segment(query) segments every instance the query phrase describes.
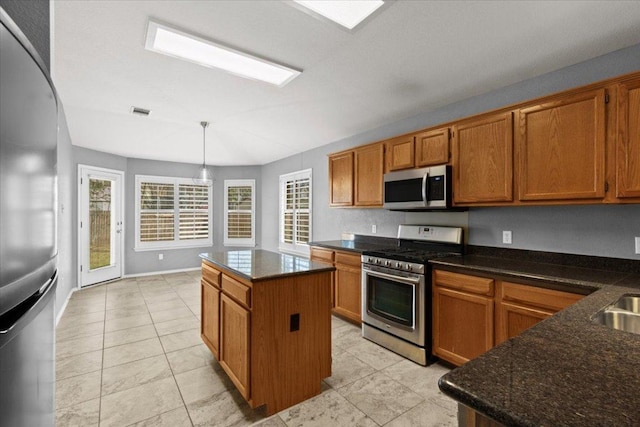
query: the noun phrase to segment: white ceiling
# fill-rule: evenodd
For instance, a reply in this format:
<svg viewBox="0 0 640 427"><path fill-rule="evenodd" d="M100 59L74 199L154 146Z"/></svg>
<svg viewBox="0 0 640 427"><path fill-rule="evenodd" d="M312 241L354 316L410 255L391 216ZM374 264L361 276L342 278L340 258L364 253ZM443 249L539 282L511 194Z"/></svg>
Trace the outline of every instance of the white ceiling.
<svg viewBox="0 0 640 427"><path fill-rule="evenodd" d="M105 1L55 0L54 4L53 78L64 105L73 144L128 157L195 163L202 163L202 120L212 122L207 131L207 163L217 165L261 165L417 114L635 44L640 43L640 1L396 1L353 34L310 16L280 0L238 1ZM303 70L303 74L281 89L144 50L145 29L149 18ZM131 105L153 110L149 118L129 114Z"/></svg>

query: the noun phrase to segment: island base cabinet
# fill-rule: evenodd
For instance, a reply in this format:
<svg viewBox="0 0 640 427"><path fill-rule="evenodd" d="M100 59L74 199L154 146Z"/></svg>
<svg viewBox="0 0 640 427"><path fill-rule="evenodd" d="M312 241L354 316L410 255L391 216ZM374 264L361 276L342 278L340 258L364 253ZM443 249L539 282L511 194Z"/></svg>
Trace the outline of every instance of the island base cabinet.
<svg viewBox="0 0 640 427"><path fill-rule="evenodd" d="M483 415L464 405L459 403L458 406L458 427L504 427L504 425L493 420Z"/></svg>
<svg viewBox="0 0 640 427"><path fill-rule="evenodd" d="M203 280L201 282L201 336L204 342L212 352L217 360L219 358L219 339L220 331L219 327L220 313L220 290Z"/></svg>
<svg viewBox="0 0 640 427"><path fill-rule="evenodd" d="M220 308L221 344L219 361L221 366L238 389L245 399L250 399L250 371L249 367L250 347L250 315L249 311L238 304L226 295L222 294Z"/></svg>

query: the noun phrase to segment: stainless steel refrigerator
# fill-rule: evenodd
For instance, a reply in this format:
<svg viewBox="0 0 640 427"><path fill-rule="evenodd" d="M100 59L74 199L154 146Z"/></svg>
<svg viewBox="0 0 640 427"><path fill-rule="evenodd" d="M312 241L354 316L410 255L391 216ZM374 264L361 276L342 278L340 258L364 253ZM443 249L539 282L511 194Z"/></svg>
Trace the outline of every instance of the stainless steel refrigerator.
<svg viewBox="0 0 640 427"><path fill-rule="evenodd" d="M53 426L55 422L55 370L54 349L55 339L54 298L57 281L56 209L57 97L46 67L25 36L4 11L0 7L0 426Z"/></svg>

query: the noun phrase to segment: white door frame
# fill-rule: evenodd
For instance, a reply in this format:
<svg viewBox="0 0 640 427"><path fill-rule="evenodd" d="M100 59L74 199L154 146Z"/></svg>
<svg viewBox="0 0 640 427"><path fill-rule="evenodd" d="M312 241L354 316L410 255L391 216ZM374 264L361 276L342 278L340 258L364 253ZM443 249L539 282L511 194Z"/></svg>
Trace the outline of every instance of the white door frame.
<svg viewBox="0 0 640 427"><path fill-rule="evenodd" d="M118 175L120 179L120 187L116 189L120 194L120 205L119 209L120 221L120 232L115 236L119 241L120 246L119 257L115 260L120 266L120 277L124 277L124 235L125 231L124 216L125 211L124 207L125 203L125 196L124 192L125 186L125 176L124 171L110 169L82 164L78 164L77 183L77 217L78 219L76 228L77 230L77 269L78 274L77 287L79 290L83 285L83 250L85 249L83 243L83 234L81 226L83 202L82 181L84 171L93 171L99 173L105 173Z"/></svg>

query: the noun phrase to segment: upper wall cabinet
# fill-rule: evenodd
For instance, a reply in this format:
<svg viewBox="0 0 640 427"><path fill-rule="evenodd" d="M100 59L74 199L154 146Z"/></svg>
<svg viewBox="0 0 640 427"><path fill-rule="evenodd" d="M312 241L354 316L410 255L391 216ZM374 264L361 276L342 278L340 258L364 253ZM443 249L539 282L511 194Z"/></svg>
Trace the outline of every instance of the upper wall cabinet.
<svg viewBox="0 0 640 427"><path fill-rule="evenodd" d="M508 112L460 123L453 126L453 156L452 160L454 179L453 184L454 192L453 198L456 205L469 205L512 201L513 197L512 185L513 181L513 146L512 113Z"/></svg>
<svg viewBox="0 0 640 427"><path fill-rule="evenodd" d="M616 196L620 198L633 197L640 197L640 78L629 82L621 83L618 87L618 126L616 162L617 166L617 175Z"/></svg>
<svg viewBox="0 0 640 427"><path fill-rule="evenodd" d="M354 155L353 151L334 154L329 156L329 177L330 199L330 206L351 206L353 203L353 188L354 168L353 161Z"/></svg>
<svg viewBox="0 0 640 427"><path fill-rule="evenodd" d="M540 104L519 109L517 115L516 145L519 177L519 199L523 201L536 200L604 199L605 192L605 89L597 89L570 96L561 96Z"/></svg>
<svg viewBox="0 0 640 427"><path fill-rule="evenodd" d="M380 142L363 146L347 151L329 155L329 172L330 206L337 207L380 207L383 203L384 146L384 144Z"/></svg>
<svg viewBox="0 0 640 427"><path fill-rule="evenodd" d="M414 154L415 150L414 145L414 135L405 136L394 138L385 142L387 157L386 155L387 166L387 170L390 171L413 168L415 165Z"/></svg>
<svg viewBox="0 0 640 427"><path fill-rule="evenodd" d="M450 152L449 143L450 135L449 128L444 128L420 133L415 136L415 163L416 167L423 167L448 163L450 158Z"/></svg>
<svg viewBox="0 0 640 427"><path fill-rule="evenodd" d="M384 163L384 147L383 143L376 143L354 149L355 181L355 206L382 206L383 202L383 185Z"/></svg>

